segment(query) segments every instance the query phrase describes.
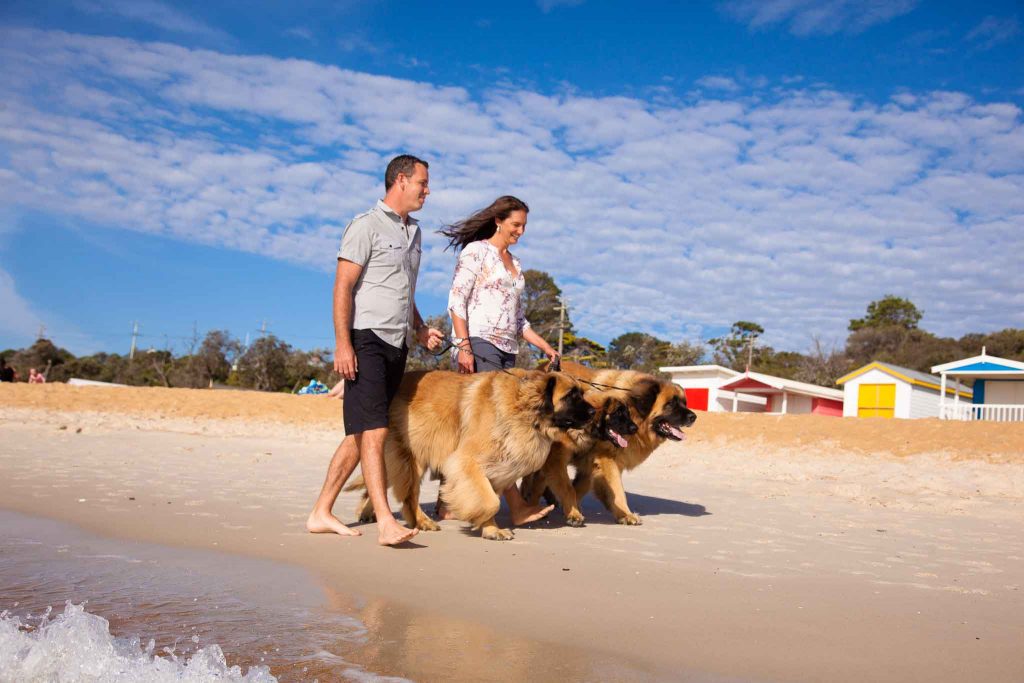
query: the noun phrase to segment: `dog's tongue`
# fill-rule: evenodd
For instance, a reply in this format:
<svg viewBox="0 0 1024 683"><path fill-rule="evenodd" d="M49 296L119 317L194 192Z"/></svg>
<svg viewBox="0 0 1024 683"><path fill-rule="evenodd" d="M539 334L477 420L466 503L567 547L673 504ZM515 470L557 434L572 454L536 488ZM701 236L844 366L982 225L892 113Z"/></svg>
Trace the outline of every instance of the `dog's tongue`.
<svg viewBox="0 0 1024 683"><path fill-rule="evenodd" d="M625 438L613 430L609 429L608 432L613 441L618 447L623 448L627 447L627 442Z"/></svg>
<svg viewBox="0 0 1024 683"><path fill-rule="evenodd" d="M665 427L667 431L680 440L684 440L686 437L684 432L680 429L672 425L666 424Z"/></svg>

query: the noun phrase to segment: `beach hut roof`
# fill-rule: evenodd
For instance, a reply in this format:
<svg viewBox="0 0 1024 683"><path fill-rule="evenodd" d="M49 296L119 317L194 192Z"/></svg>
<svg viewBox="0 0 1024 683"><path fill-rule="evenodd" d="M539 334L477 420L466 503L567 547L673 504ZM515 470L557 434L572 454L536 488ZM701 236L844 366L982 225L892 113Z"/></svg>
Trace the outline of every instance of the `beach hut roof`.
<svg viewBox="0 0 1024 683"><path fill-rule="evenodd" d="M903 367L879 361L874 361L838 379L836 383L842 385L872 370L879 370L884 373L914 385L921 386L941 391L941 379L933 375ZM972 392L968 389L956 382L949 382L947 386L947 393L959 391L961 395L968 398L972 397Z"/></svg>
<svg viewBox="0 0 1024 683"><path fill-rule="evenodd" d="M726 367L715 364L704 364L706 365L673 366L659 367L659 371L681 375L697 375L704 376L717 375L725 377L732 377L739 376L741 373Z"/></svg>
<svg viewBox="0 0 1024 683"><path fill-rule="evenodd" d="M988 355L983 347L981 355L935 366L931 368L932 372L964 377L993 379L992 378L1020 377L1024 379L1024 362L1016 361Z"/></svg>
<svg viewBox="0 0 1024 683"><path fill-rule="evenodd" d="M784 392L843 401L843 392L839 390L808 383L748 371L726 381L718 387L723 390L740 391L747 393L769 393Z"/></svg>

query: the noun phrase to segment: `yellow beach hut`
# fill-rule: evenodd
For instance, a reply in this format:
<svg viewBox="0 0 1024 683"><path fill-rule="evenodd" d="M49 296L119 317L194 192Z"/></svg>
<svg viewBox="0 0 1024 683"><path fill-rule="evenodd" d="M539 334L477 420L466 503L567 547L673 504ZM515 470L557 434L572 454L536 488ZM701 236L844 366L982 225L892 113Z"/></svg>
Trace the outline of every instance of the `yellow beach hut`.
<svg viewBox="0 0 1024 683"><path fill-rule="evenodd" d="M964 399L970 401L972 397L972 392L956 382L944 385L941 378L926 373L879 361L874 361L838 379L836 383L843 387L843 416L847 417L916 418L939 417L940 399L944 392L950 400Z"/></svg>

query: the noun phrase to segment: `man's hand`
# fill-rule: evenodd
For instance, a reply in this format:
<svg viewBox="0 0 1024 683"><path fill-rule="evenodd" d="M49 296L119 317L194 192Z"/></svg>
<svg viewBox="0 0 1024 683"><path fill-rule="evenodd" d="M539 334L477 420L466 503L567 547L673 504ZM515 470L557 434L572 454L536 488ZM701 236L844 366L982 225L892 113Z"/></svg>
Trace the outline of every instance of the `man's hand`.
<svg viewBox="0 0 1024 683"><path fill-rule="evenodd" d="M355 380L358 369L358 365L355 353L351 344L345 345L337 345L334 358L334 368L343 378L351 381Z"/></svg>
<svg viewBox="0 0 1024 683"><path fill-rule="evenodd" d="M419 342L429 350L434 350L440 346L444 340L444 335L441 331L434 328L430 328L423 324L417 331L417 337Z"/></svg>

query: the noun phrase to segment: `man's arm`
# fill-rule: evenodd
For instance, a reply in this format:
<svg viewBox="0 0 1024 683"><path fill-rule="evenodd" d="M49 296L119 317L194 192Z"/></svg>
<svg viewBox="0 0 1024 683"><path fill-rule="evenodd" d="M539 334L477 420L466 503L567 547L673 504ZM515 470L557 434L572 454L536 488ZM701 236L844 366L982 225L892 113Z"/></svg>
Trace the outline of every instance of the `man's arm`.
<svg viewBox="0 0 1024 683"><path fill-rule="evenodd" d="M440 346L444 339L444 334L439 330L427 327L422 318L415 303L413 305L413 314L414 328L418 341L430 351Z"/></svg>
<svg viewBox="0 0 1024 683"><path fill-rule="evenodd" d="M354 381L358 369L350 333L352 323L353 299L353 290L363 268L349 260L338 258L333 295L333 311L336 345L334 363L334 369L346 379Z"/></svg>

